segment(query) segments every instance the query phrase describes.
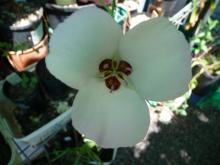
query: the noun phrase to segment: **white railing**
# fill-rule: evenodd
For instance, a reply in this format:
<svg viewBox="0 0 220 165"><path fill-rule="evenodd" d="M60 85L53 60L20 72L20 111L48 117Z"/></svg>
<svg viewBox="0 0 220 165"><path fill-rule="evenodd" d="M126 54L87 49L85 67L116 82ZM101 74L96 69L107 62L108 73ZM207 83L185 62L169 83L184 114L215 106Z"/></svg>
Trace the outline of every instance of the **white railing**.
<svg viewBox="0 0 220 165"><path fill-rule="evenodd" d="M177 13L173 16L168 19L175 25L179 27L181 25L185 24L185 22L192 10L192 2L189 3Z"/></svg>

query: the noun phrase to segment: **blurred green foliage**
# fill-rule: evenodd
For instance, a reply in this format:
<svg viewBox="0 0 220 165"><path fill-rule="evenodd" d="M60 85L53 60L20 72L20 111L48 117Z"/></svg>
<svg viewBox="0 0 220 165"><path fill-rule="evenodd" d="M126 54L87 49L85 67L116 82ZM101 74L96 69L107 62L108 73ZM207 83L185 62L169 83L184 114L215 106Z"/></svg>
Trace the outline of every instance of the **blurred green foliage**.
<svg viewBox="0 0 220 165"><path fill-rule="evenodd" d="M22 43L16 44L14 47L13 44L6 42L0 42L0 52L3 57L7 57L5 56L9 55L9 51L16 51L28 49L30 46L30 45L26 43Z"/></svg>
<svg viewBox="0 0 220 165"><path fill-rule="evenodd" d="M50 153L50 157L52 158L51 162L53 165L53 163L55 164L61 161L65 162L66 163L70 163L74 165L84 165L92 163L90 162L95 162L95 164L100 165L102 165L102 163L98 155L98 152L99 150L95 142L92 141L88 139L84 139L84 142L82 146L78 147L72 147L66 148L62 150L56 150Z"/></svg>
<svg viewBox="0 0 220 165"><path fill-rule="evenodd" d="M199 72L195 74L190 84L190 89L192 89L196 87L198 83L197 80L201 75L205 72L213 76L220 75L220 51L219 47L220 43L220 24L219 20L218 20L210 18L206 22L202 21L198 29L197 28L197 32L190 42L191 44L193 56L192 63L192 67L196 66L197 65L201 66L202 68Z"/></svg>
<svg viewBox="0 0 220 165"><path fill-rule="evenodd" d="M191 89L196 88L199 82L197 81L200 76L205 72L215 77L219 77L220 75L220 17L216 17L216 12L219 13L220 9L219 4L217 7L216 11L214 12L214 16L210 18L205 22L205 21L202 22L197 30L197 32L191 41L192 51L193 55L192 66L200 65L203 68L196 74L194 76L192 80L190 85ZM198 107L202 109L212 108L219 109L220 111L220 81L215 88L211 89L210 93L206 96L201 99L197 104Z"/></svg>
<svg viewBox="0 0 220 165"><path fill-rule="evenodd" d="M213 32L212 30L216 27L219 22L218 20L214 20L210 18L209 18L207 22L201 22L201 24L198 32L192 39L191 44L193 45L192 50L193 53L196 54L197 54L203 51L203 52L208 53L209 50L208 45L213 44L214 44L215 40L215 37L213 36Z"/></svg>

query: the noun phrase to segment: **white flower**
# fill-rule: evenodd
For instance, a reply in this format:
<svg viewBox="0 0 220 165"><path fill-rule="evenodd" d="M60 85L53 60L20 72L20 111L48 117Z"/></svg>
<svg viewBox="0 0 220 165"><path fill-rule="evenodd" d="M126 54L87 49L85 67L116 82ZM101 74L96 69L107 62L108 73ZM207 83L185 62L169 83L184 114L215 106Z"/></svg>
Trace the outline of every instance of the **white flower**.
<svg viewBox="0 0 220 165"><path fill-rule="evenodd" d="M146 135L149 125L149 113L144 99L161 101L173 99L185 93L188 89L188 83L191 78L191 71L190 67L191 59L189 45L182 34L165 18L156 18L142 23L123 35L120 27L114 21L109 14L95 7L90 7L76 12L63 23L58 26L51 38L50 45L50 53L46 60L47 67L52 74L69 86L79 90L72 108L72 118L73 126L81 133L87 137L95 141L104 148L108 148L132 146L142 140ZM106 78L98 78L97 75L104 75ZM120 66L118 66L121 60Z"/></svg>

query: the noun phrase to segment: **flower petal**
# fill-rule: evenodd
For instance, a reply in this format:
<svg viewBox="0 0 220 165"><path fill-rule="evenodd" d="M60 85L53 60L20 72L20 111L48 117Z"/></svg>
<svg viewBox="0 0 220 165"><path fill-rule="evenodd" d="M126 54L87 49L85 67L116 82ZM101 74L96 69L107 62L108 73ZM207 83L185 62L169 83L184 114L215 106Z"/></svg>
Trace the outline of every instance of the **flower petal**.
<svg viewBox="0 0 220 165"><path fill-rule="evenodd" d="M132 146L142 140L145 136L147 132L149 124L149 113L145 101L140 98L135 91L132 90L122 86L121 85L120 89L112 92L106 87L104 82L96 79L92 79L85 88L81 89L77 95L72 108L72 119L73 125L79 132L83 134L88 138L95 141L98 145L104 148L112 148Z"/></svg>
<svg viewBox="0 0 220 165"><path fill-rule="evenodd" d="M122 59L127 61L133 66L133 71L130 77L134 84L137 90L141 95L147 99L152 100L162 101L166 100L173 99L185 93L188 89L188 84L191 78L191 62L190 47L182 33L180 32L165 18L160 17L149 20L138 25L126 34L123 38L120 44L119 52Z"/></svg>
<svg viewBox="0 0 220 165"><path fill-rule="evenodd" d="M50 52L46 59L46 64L48 69L54 76L62 81L66 84L74 88L78 88L92 76L98 73L98 66L101 61L106 58L112 57L116 50L120 39L122 35L122 32L120 28L114 21L109 14L102 10L95 7L86 7L88 8L81 9L69 17L55 29L50 41Z"/></svg>

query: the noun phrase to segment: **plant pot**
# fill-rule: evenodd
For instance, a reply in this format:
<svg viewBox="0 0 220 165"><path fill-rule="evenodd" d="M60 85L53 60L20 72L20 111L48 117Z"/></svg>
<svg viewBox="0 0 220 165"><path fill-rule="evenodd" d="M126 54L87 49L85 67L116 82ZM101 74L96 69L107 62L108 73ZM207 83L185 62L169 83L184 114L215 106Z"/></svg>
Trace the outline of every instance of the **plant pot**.
<svg viewBox="0 0 220 165"><path fill-rule="evenodd" d="M21 164L30 163L29 161L35 158L41 153L42 153L43 149L42 147L32 147L21 145L20 141L16 141L12 132L13 132L11 125L10 126L6 119L0 115L0 134L2 134L6 144L5 148L4 153L8 150L10 154L10 158L7 158L7 163L4 164L12 165L16 165ZM34 149L34 154L30 151L33 151ZM1 148L2 150L2 145ZM1 163L1 158L0 161Z"/></svg>
<svg viewBox="0 0 220 165"><path fill-rule="evenodd" d="M31 3L23 2L25 3L16 3L10 4L10 2L6 3L0 7L0 21L0 31L1 41L10 44L11 50L16 50L16 49L20 44L24 44L26 48L30 48L39 43L42 39L44 35L43 27L42 26L43 8L41 7L35 7L35 5ZM19 11L15 12L17 7L18 9L19 7Z"/></svg>
<svg viewBox="0 0 220 165"><path fill-rule="evenodd" d="M44 145L60 131L70 121L69 114L70 116L70 111L66 111L68 112L64 113L55 119L48 123L42 127L36 130L30 134L22 138L14 138L12 134L11 133L11 128L5 120L5 119L0 116L0 132L3 136L5 141L4 145L7 150L10 150L10 159L8 154L8 158L4 160L8 162L5 164L12 165L25 164L29 164L32 162L29 162L35 159L45 151ZM1 146L1 152L2 150L2 144ZM0 159L0 163L1 161L3 159ZM4 154L6 151L6 150L5 151L4 149Z"/></svg>
<svg viewBox="0 0 220 165"><path fill-rule="evenodd" d="M3 20L0 24L0 34L2 38L1 51L8 59L13 68L18 71L23 71L27 69L29 65L30 65L43 58L47 55L48 51L47 45L48 41L48 35L45 35L44 28L44 23L42 19L43 17L43 7L35 7L34 4L26 2L14 3L10 1L8 6L6 5L5 9L1 7L1 19ZM19 9L19 11L15 12L11 9ZM7 8L10 11L6 11Z"/></svg>
<svg viewBox="0 0 220 165"><path fill-rule="evenodd" d="M70 122L69 122L65 125L65 129L64 129L57 133L55 137L49 142L46 148L48 152L53 152L55 150L66 150L64 149L69 148L80 147L83 143L83 139L82 135L77 132L72 126L71 120Z"/></svg>
<svg viewBox="0 0 220 165"><path fill-rule="evenodd" d="M66 129L65 131L61 131L57 136L59 141L60 142L63 149L67 147L76 147L82 145L83 141L82 135L77 132L72 126L72 123L70 122L66 125Z"/></svg>
<svg viewBox="0 0 220 165"><path fill-rule="evenodd" d="M45 8L48 20L49 26L53 29L55 29L58 24L64 21L64 20L78 9L78 5L75 3L71 5L66 6L50 3L46 3Z"/></svg>
<svg viewBox="0 0 220 165"><path fill-rule="evenodd" d="M69 16L79 9L82 8L91 6L90 3L82 3L79 5L78 5L79 3L78 2L70 5L64 5L66 6L56 4L54 3L46 3L45 8L48 20L49 26L53 29L55 29L58 24L62 22Z"/></svg>
<svg viewBox="0 0 220 165"><path fill-rule="evenodd" d="M7 91L8 87L11 85L3 81L1 83L1 88L0 104L1 102L0 111L0 131L3 135L7 141L10 146L12 153L11 159L10 160L9 165L22 164L21 161L24 163L30 163L30 160L32 160L39 156L44 150L44 144L49 140L55 136L61 129L65 127L67 123L71 121L70 112L72 111L68 110L65 112L58 116L58 114L52 118L50 114L57 111L54 109L48 109L48 106L40 108L35 106L42 106L42 103L37 102L34 107L30 108L30 100L35 101L39 99L29 94L36 90L31 90L26 94L22 92L21 97L10 96L17 93L18 93L19 89L12 89L11 94L7 96L12 98L12 100L16 102L16 105L11 102L8 98L4 96L5 90ZM31 119L36 119L40 122L40 126L36 127L35 120ZM22 135L17 136L18 132L22 132ZM40 99L44 101L45 99L40 95ZM36 114L41 114L42 117L39 118ZM16 121L15 123L14 116L16 116ZM31 109L35 107L37 109ZM16 126L19 129L15 129ZM18 111L19 113L20 116L18 116ZM27 97L22 97L25 95Z"/></svg>
<svg viewBox="0 0 220 165"><path fill-rule="evenodd" d="M48 35L44 35L46 36L37 44L33 47L28 49L16 51L9 51L7 57L8 60L13 67L15 69L20 72L26 70L36 64L36 62L37 62L45 57L48 53Z"/></svg>
<svg viewBox="0 0 220 165"><path fill-rule="evenodd" d="M8 59L2 58L0 56L0 81L5 79L10 73L12 73L13 70L7 60Z"/></svg>
<svg viewBox="0 0 220 165"><path fill-rule="evenodd" d="M30 164L30 160L34 160L35 159L45 151L45 146L51 139L55 137L55 136L61 129L65 128L66 124L71 121L70 115L71 111L69 110L62 114L46 124L40 128L34 131L26 136L22 138L14 138L14 142L22 149L22 154L27 156L23 157L23 161L27 162L27 160Z"/></svg>

